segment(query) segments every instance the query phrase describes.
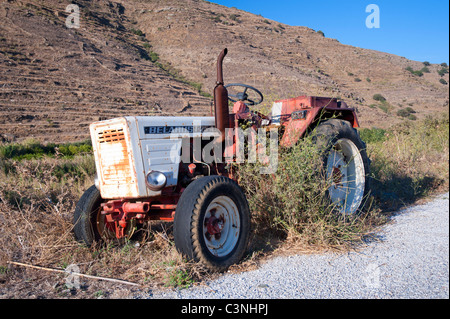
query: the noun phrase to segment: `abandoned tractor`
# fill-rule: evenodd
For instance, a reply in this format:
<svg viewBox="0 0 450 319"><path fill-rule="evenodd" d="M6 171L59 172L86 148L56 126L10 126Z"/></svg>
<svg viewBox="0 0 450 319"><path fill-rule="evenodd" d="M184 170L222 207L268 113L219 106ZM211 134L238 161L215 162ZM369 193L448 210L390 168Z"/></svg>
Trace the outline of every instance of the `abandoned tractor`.
<svg viewBox="0 0 450 319"><path fill-rule="evenodd" d="M256 88L243 84L224 85L222 63L228 49L224 49L219 56L217 64L217 82L214 91L214 117L139 117L130 116L92 123L90 129L97 174L94 185L84 192L75 209L74 218L74 232L77 240L89 245L101 240L130 238L138 227L148 220L172 221L176 249L187 258L200 262L213 271L223 271L243 257L248 244L250 229L250 211L245 194L236 181L232 169L239 146L237 134L230 136L243 122L257 130L277 130L280 147L291 147L314 128L315 134L325 147L324 168L331 181L327 196L342 214L358 214L366 193L369 164L364 145L355 129L359 126L355 112L344 103L332 98L305 96L277 101L273 105L271 114L266 116L250 109L263 101L263 96ZM232 114L229 111L229 99L234 102ZM213 149L212 160L205 160L204 155L210 155ZM237 90L238 94L228 94L228 90Z"/></svg>

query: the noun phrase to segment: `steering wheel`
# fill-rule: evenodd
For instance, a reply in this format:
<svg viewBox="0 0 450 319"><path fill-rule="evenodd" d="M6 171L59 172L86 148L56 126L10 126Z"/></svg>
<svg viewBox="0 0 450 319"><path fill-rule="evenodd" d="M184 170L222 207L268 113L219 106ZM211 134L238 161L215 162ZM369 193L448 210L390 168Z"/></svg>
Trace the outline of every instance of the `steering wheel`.
<svg viewBox="0 0 450 319"><path fill-rule="evenodd" d="M238 83L235 83L226 85L225 86L226 89L233 87L245 88L244 89L243 91L236 94L228 94L228 96L229 100L233 102L242 101L247 105L249 106L257 105L263 102L263 96L261 92L255 88L251 86L244 84ZM248 95L247 91L251 91L251 98L249 98L249 93ZM255 98L252 96L255 95Z"/></svg>

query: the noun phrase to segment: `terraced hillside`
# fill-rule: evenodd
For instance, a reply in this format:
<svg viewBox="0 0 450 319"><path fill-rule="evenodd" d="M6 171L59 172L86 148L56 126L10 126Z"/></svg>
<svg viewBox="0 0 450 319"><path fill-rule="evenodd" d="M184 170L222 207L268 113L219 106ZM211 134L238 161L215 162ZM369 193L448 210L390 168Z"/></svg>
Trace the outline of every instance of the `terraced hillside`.
<svg viewBox="0 0 450 319"><path fill-rule="evenodd" d="M211 99L200 95L196 89L176 79L151 61L140 37L131 32L133 24L123 13L123 5L106 1L95 1L95 5L87 2L80 3L82 20L81 29L68 29L65 25L67 14L63 3L55 5L53 1L9 1L0 4L0 87L0 133L5 140L31 137L46 141L72 141L88 138L88 124L93 121L124 115L204 115L210 113Z"/></svg>
<svg viewBox="0 0 450 319"><path fill-rule="evenodd" d="M229 8L200 0L123 0L71 1L80 7L80 29L68 29L65 24L68 13L64 12L69 2L44 0L9 0L0 2L0 128L1 140L20 140L29 137L50 141L73 141L88 138L88 124L93 121L123 115L208 115L211 111L211 95L215 82L215 65L218 53L226 46L230 51L224 62L225 81L247 83L260 89L266 97L263 109L268 109L273 100L306 94L341 98L358 111L362 127L384 127L448 110L448 67L438 64L425 65L423 61L413 61L395 55L344 45L305 26L290 26L233 8ZM426 68L422 75L411 72Z"/></svg>

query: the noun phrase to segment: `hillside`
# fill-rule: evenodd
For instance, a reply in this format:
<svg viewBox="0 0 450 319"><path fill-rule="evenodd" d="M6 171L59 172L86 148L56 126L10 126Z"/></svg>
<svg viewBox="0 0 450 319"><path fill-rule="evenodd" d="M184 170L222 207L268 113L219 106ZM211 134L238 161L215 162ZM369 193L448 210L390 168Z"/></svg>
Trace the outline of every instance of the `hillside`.
<svg viewBox="0 0 450 319"><path fill-rule="evenodd" d="M87 126L91 121L122 115L206 115L210 113L212 91L215 84L215 65L218 53L226 46L230 51L224 62L224 76L226 83L239 82L252 85L260 89L266 97L264 108L268 108L273 100L305 94L338 97L357 109L363 127L383 127L410 120L396 114L407 107L418 119L433 113L448 110L448 85L438 82L442 79L449 83L448 73L442 76L437 73L444 67L434 64L427 66L429 72L419 76L407 71L407 66L417 71L424 67L423 61L413 61L395 55L344 45L337 40L327 38L307 27L286 25L249 13L199 0L72 1L80 6L80 29L68 29L65 25L65 2L29 0L0 3L0 133L6 139L32 137L43 140L80 140L88 137ZM373 99L374 94L381 94L387 102L380 102Z"/></svg>
<svg viewBox="0 0 450 319"><path fill-rule="evenodd" d="M175 79L151 61L138 36L131 32L133 25L123 13L123 5L106 1L80 1L81 13L81 29L68 29L65 25L65 4L56 4L52 1L9 1L0 3L0 132L4 139L20 139L31 137L41 140L64 141L88 139L88 125L93 121L124 115L165 115L169 114L188 115L204 115L209 113L211 105L210 98L203 97L193 87Z"/></svg>
<svg viewBox="0 0 450 319"><path fill-rule="evenodd" d="M340 44L337 40L327 38L307 27L290 26L239 10L196 0L179 1L174 0L140 1L140 5L133 5L133 16L153 47L154 51L182 70L186 76L203 83L209 91L213 86L215 57L210 54L222 47L229 47L229 56L225 60L225 80L229 82L244 82L260 88L266 95L275 99L305 94L340 97L359 110L363 125L370 126L381 126L402 120L395 115L401 107L412 107L416 112L417 117L448 108L448 86L440 83L441 76L437 73L442 67L438 65L428 65L429 72L420 77L406 70L407 66L417 71L424 67L424 63L389 54ZM377 106L378 102L372 99L375 94L382 94L387 100L388 114ZM443 77L448 83L448 73Z"/></svg>

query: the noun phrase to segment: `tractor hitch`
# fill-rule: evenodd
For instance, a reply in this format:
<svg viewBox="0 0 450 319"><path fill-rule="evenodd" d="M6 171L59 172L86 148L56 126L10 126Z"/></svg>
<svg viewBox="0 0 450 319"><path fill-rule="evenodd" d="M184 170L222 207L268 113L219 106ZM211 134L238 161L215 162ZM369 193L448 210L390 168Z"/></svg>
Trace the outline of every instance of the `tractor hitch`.
<svg viewBox="0 0 450 319"><path fill-rule="evenodd" d="M101 204L101 215L105 216L105 222L109 231L114 232L117 239L129 237L129 227L135 225L136 222L141 223L148 220L154 220L173 221L176 208L176 203L179 196L167 196L164 198L157 198L150 201L134 202L130 202L126 200L112 200Z"/></svg>

